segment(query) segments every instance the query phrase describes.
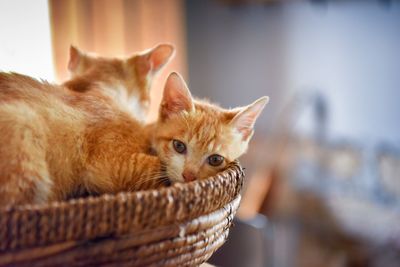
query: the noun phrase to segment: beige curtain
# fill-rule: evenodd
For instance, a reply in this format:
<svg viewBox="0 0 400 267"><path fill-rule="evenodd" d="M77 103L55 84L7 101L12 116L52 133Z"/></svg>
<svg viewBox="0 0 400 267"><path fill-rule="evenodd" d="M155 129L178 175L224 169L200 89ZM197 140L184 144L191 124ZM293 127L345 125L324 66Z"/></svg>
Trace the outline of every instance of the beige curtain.
<svg viewBox="0 0 400 267"><path fill-rule="evenodd" d="M187 74L186 57L184 5L182 0L49 0L55 70L57 79L63 81L68 78L67 64L69 55L69 47L71 43L86 51L91 51L104 56L123 56L152 47L158 43L167 42L174 44L177 50L175 58L159 76L153 86L152 97L152 108L150 114L150 119L155 119L162 91L162 86L168 74L173 70L178 71L186 78Z"/></svg>

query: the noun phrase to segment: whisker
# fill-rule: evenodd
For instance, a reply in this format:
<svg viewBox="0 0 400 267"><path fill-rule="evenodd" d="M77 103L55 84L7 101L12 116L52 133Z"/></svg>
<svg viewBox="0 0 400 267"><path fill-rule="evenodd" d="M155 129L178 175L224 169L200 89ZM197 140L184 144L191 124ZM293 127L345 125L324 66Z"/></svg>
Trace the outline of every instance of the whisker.
<svg viewBox="0 0 400 267"><path fill-rule="evenodd" d="M134 184L133 187L138 188L139 188L143 185L149 182L156 180L164 181L169 180L165 173L161 173L157 172L159 173L155 173L149 177L150 176L147 174L142 175L139 179L135 179L141 182L139 182Z"/></svg>

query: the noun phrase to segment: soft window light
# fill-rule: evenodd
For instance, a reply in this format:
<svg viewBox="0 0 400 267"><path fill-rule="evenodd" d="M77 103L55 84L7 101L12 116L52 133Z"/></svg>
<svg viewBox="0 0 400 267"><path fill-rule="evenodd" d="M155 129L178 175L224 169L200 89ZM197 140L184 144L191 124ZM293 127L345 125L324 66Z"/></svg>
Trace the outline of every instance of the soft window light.
<svg viewBox="0 0 400 267"><path fill-rule="evenodd" d="M48 4L46 0L29 1L19 0L1 0L0 5L0 71L12 71L28 75L36 78L40 78L52 81L54 80L54 75L52 55L50 27L49 19Z"/></svg>

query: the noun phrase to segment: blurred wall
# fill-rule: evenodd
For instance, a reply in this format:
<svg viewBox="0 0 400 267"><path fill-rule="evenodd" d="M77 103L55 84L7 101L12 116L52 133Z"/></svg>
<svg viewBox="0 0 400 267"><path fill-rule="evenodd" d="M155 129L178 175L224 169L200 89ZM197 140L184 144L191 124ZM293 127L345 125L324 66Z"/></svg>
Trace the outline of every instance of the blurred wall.
<svg viewBox="0 0 400 267"><path fill-rule="evenodd" d="M287 85L290 90L303 90L310 87L322 91L329 101L330 119L329 128L331 136L358 139L363 142L374 143L383 140L400 143L400 91L400 2L394 1L390 4L382 4L383 1L328 1L327 5L313 6L306 4L297 4L286 8L287 50Z"/></svg>
<svg viewBox="0 0 400 267"><path fill-rule="evenodd" d="M306 1L277 5L249 5L227 6L218 1L199 1L187 0L187 16L188 54L190 85L195 95L209 98L222 104L226 107L246 104L262 95L271 95L271 101L257 126L261 130L271 129L279 120L280 110L294 92L302 94L310 90L322 92L328 102L329 118L328 130L331 138L350 138L372 143L383 140L400 143L400 106L397 101L400 97L400 3L396 1L323 1L319 4ZM299 130L303 131L310 123L309 119L303 117L300 121Z"/></svg>

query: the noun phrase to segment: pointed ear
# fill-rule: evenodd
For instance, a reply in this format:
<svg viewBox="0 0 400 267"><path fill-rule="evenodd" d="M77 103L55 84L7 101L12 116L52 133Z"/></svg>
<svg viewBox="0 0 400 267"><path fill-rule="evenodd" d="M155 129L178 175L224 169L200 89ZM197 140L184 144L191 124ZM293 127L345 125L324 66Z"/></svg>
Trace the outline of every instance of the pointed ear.
<svg viewBox="0 0 400 267"><path fill-rule="evenodd" d="M161 44L152 49L149 56L149 60L151 63L153 73L154 72L159 70L174 56L175 48L170 44Z"/></svg>
<svg viewBox="0 0 400 267"><path fill-rule="evenodd" d="M173 57L175 53L175 49L173 45L169 44L160 44L138 56L137 67L139 74L145 76L150 73L156 73Z"/></svg>
<svg viewBox="0 0 400 267"><path fill-rule="evenodd" d="M68 66L68 70L73 73L76 72L81 61L81 59L83 55L75 46L71 45L70 48L70 56Z"/></svg>
<svg viewBox="0 0 400 267"><path fill-rule="evenodd" d="M160 119L164 120L174 115L184 111L191 112L194 108L193 99L187 86L182 77L178 73L174 72L168 76L164 89L163 96L160 107Z"/></svg>
<svg viewBox="0 0 400 267"><path fill-rule="evenodd" d="M265 106L269 101L269 97L264 96L247 106L242 108L235 116L230 123L234 129L236 129L243 136L243 140L248 140L252 136L255 122L258 117L261 113Z"/></svg>

